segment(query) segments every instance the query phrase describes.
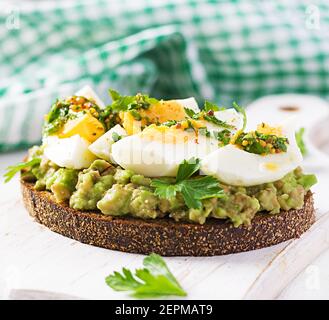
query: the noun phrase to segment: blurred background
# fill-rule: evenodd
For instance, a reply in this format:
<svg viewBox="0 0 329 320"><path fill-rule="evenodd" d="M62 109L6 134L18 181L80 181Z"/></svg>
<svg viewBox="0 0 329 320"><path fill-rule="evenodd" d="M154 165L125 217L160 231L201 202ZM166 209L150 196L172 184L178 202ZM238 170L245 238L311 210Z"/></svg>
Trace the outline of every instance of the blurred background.
<svg viewBox="0 0 329 320"><path fill-rule="evenodd" d="M329 2L325 0L293 0L289 1L273 0L261 1L239 0L232 1L208 0L130 0L111 1L107 0L17 1L0 1L0 152L26 147L40 141L43 116L57 97L69 96L86 84L92 86L102 99L109 103L107 91L110 87L124 93L146 92L158 98L181 98L193 96L200 102L207 99L229 107L233 101L245 105L262 96L275 93L309 93L329 99Z"/></svg>

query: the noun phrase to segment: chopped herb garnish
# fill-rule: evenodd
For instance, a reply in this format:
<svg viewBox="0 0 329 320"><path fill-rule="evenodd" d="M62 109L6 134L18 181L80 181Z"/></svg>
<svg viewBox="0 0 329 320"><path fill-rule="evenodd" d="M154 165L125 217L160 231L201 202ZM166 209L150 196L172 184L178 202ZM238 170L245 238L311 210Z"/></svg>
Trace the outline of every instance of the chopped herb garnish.
<svg viewBox="0 0 329 320"><path fill-rule="evenodd" d="M57 133L64 125L68 120L76 119L78 117L82 114L86 114L88 110L92 116L96 118L103 124L104 128L106 128L105 124L100 116L103 111L93 102L84 97L80 96L71 96L66 99L62 100L58 100L52 105L51 109L46 118L43 128L43 134L46 136Z"/></svg>
<svg viewBox="0 0 329 320"><path fill-rule="evenodd" d="M203 110L207 112L212 110L213 111L219 111L227 109L224 107L220 107L217 105L211 102L207 101L205 101Z"/></svg>
<svg viewBox="0 0 329 320"><path fill-rule="evenodd" d="M248 133L241 133L235 142L239 146L246 151L251 153L264 155L277 153L286 152L287 150L288 139L284 137L280 137L275 135L269 134L264 134L257 131L253 131Z"/></svg>
<svg viewBox="0 0 329 320"><path fill-rule="evenodd" d="M208 127L202 127L198 129L199 134L203 135L207 137L210 137L210 133L207 128Z"/></svg>
<svg viewBox="0 0 329 320"><path fill-rule="evenodd" d="M109 108L115 112L132 110L147 109L153 104L155 104L159 101L157 99L149 97L148 95L139 93L134 96L122 96L116 91L110 88L109 92L111 97L113 101L111 105L107 107Z"/></svg>
<svg viewBox="0 0 329 320"><path fill-rule="evenodd" d="M155 188L155 194L162 198L169 199L176 196L177 191L181 193L188 208L195 208L199 209L203 206L201 200L209 198L220 198L225 196L224 191L220 188L218 180L211 176L206 176L195 178L191 178L200 168L200 160L193 158L188 161L184 160L179 166L175 183L167 179L153 179L151 186Z"/></svg>
<svg viewBox="0 0 329 320"><path fill-rule="evenodd" d="M116 291L130 291L135 298L151 298L167 296L186 296L186 293L176 279L167 266L162 257L153 253L143 259L144 268L136 270L134 275L129 269L123 268L121 273L116 271L112 274L106 277L106 284Z"/></svg>
<svg viewBox="0 0 329 320"><path fill-rule="evenodd" d="M214 115L214 111L212 110L208 110L207 112L203 111L196 113L192 110L187 108L184 108L186 113L188 116L189 117L195 120L205 120L223 128L232 129L235 127L226 123L226 122L219 119Z"/></svg>
<svg viewBox="0 0 329 320"><path fill-rule="evenodd" d="M113 132L112 135L112 139L115 143L116 142L122 139L122 136L117 133L118 132Z"/></svg>
<svg viewBox="0 0 329 320"><path fill-rule="evenodd" d="M35 158L27 162L22 162L12 166L7 167L7 171L4 175L5 181L5 183L9 182L17 173L24 169L31 168L35 166L40 164L41 160L40 158Z"/></svg>
<svg viewBox="0 0 329 320"><path fill-rule="evenodd" d="M175 120L171 120L167 121L161 124L168 127L169 127L173 126L177 124L177 121Z"/></svg>
<svg viewBox="0 0 329 320"><path fill-rule="evenodd" d="M198 117L199 114L195 112L191 109L187 108L184 108L185 112L188 116L189 117L193 119L199 119L199 115Z"/></svg>
<svg viewBox="0 0 329 320"><path fill-rule="evenodd" d="M134 117L135 120L140 121L142 118L139 112L134 109L132 109L128 112Z"/></svg>
<svg viewBox="0 0 329 320"><path fill-rule="evenodd" d="M214 115L212 111L208 111L207 113L203 115L204 120L205 120L223 128L230 129L234 129L234 126L230 125L224 121L223 121L219 119Z"/></svg>
<svg viewBox="0 0 329 320"><path fill-rule="evenodd" d="M224 146L228 144L229 144L231 137L232 134L231 133L229 130L225 129L226 130L218 131L214 131L213 134L215 138L219 141L219 146Z"/></svg>

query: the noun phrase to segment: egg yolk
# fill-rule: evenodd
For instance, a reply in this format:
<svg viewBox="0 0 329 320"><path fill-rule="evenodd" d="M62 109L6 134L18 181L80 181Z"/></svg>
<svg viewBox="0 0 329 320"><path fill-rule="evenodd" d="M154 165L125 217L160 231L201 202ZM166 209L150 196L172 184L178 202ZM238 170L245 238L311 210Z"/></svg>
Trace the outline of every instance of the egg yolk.
<svg viewBox="0 0 329 320"><path fill-rule="evenodd" d="M275 135L279 137L281 137L283 136L282 127L280 126L276 127L272 127L267 124L263 123L262 123L257 126L257 132L264 134L271 135Z"/></svg>
<svg viewBox="0 0 329 320"><path fill-rule="evenodd" d="M275 163L269 162L265 164L265 168L269 171L273 171L273 172L278 170L279 168L277 164Z"/></svg>
<svg viewBox="0 0 329 320"><path fill-rule="evenodd" d="M146 128L140 133L140 137L145 140L152 141L156 141L161 143L172 144L177 144L186 143L190 141L196 141L196 136L195 132L186 131L181 127L177 128L176 126L169 127L163 126L157 126L153 124Z"/></svg>
<svg viewBox="0 0 329 320"><path fill-rule="evenodd" d="M142 117L147 117L151 123L162 123L171 120L175 120L177 121L184 120L186 115L183 106L173 100L168 100L170 101L159 101L159 102L155 104L150 106L149 108L145 110L141 110L140 114L141 114Z"/></svg>

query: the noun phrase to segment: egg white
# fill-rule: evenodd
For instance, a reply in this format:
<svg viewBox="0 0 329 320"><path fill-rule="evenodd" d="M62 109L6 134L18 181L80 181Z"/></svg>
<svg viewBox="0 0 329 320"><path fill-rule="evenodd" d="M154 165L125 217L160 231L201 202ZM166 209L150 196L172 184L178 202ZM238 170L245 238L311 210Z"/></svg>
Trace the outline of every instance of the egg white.
<svg viewBox="0 0 329 320"><path fill-rule="evenodd" d="M78 91L76 93L77 96L81 96L94 101L101 109L105 108L105 104L104 103L99 97L96 93L90 86L86 85Z"/></svg>
<svg viewBox="0 0 329 320"><path fill-rule="evenodd" d="M118 124L117 124L94 142L88 147L90 151L98 157L105 160L114 163L116 163L111 155L111 148L113 143L116 143L113 139L113 133L117 133L119 136L123 137L127 136L127 134L125 130Z"/></svg>
<svg viewBox="0 0 329 320"><path fill-rule="evenodd" d="M73 136L68 138L63 138L61 139L56 136L49 136L43 140L44 149L44 153L47 158L59 166L62 167L74 169L79 169L88 168L92 162L96 159L96 156L88 150L90 143L78 135Z"/></svg>
<svg viewBox="0 0 329 320"><path fill-rule="evenodd" d="M194 138L191 138L188 142L182 143L163 143L160 141L154 141L142 138L141 134L136 134L138 135L129 136L120 140L112 145L112 156L115 162L125 169L129 169L138 174L141 174L149 177L176 176L178 167L181 162L186 159L197 158L202 158L219 147L217 145L217 140L205 137L206 136L199 136L197 144Z"/></svg>
<svg viewBox="0 0 329 320"><path fill-rule="evenodd" d="M214 176L224 183L236 186L252 186L276 181L282 178L301 164L303 160L301 153L297 145L294 134L294 130L283 127L283 131L289 142L286 152L276 154L264 155L266 156L246 152L234 145L230 144L214 151L203 159L201 165L201 169L203 174Z"/></svg>

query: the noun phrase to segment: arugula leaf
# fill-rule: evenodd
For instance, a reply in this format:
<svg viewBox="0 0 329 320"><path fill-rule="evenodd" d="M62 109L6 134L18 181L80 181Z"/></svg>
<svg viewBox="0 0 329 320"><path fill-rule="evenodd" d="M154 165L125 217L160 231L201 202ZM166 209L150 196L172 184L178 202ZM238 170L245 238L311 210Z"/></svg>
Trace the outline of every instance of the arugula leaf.
<svg viewBox="0 0 329 320"><path fill-rule="evenodd" d="M137 298L147 298L167 296L175 295L180 296L186 296L186 293L168 268L161 256L152 253L143 260L144 269L136 269L134 276L131 271L125 268L122 269L122 274L116 271L105 279L107 285L117 291L131 291L133 296Z"/></svg>
<svg viewBox="0 0 329 320"><path fill-rule="evenodd" d="M9 182L15 175L23 169L35 166L36 165L40 164L41 160L40 158L35 158L30 161L26 162L22 162L17 164L16 165L7 167L7 171L4 175L3 177L5 178L5 183Z"/></svg>
<svg viewBox="0 0 329 320"><path fill-rule="evenodd" d="M308 153L303 137L304 139L305 128L301 127L295 134L296 142L303 156L304 156Z"/></svg>
<svg viewBox="0 0 329 320"><path fill-rule="evenodd" d="M169 199L175 196L177 192L181 192L185 203L188 208L195 208L199 209L203 206L201 200L209 198L222 197L226 196L221 188L217 179L211 176L206 176L195 178L190 177L200 169L200 160L196 158L192 158L189 160L184 160L179 166L176 181L174 182L167 179L153 179L151 186L155 188L154 193L161 198Z"/></svg>

